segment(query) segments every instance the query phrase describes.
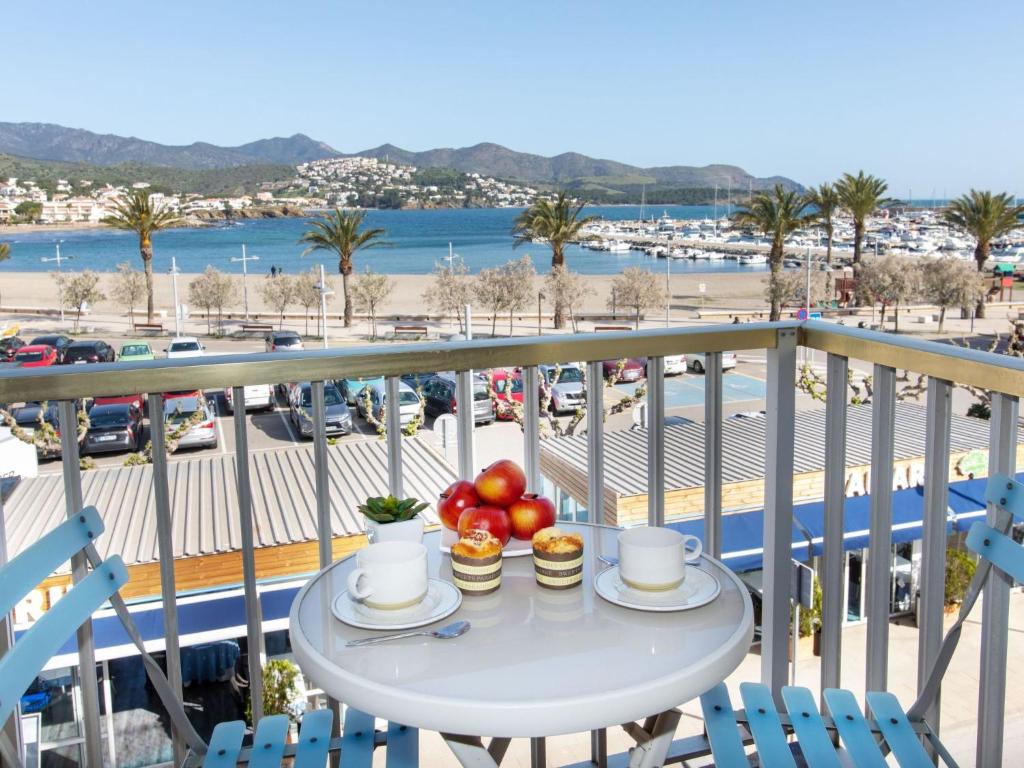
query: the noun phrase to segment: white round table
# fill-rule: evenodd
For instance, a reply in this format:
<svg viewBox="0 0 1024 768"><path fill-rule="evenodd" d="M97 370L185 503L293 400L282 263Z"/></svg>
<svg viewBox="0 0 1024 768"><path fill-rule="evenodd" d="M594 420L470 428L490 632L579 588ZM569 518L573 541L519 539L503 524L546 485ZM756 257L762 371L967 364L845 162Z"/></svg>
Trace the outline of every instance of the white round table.
<svg viewBox="0 0 1024 768"><path fill-rule="evenodd" d="M330 608L356 561L351 557L334 563L308 582L294 601L289 617L293 653L305 675L332 697L378 717L423 729L470 736L535 737L590 731L654 715L691 700L727 677L746 655L754 632L751 598L737 577L716 561L705 557L705 567L721 581L721 593L710 604L693 610L670 613L643 612L610 604L594 592L593 576L606 567L597 554L617 556L617 528L559 523L559 527L579 532L585 538L583 584L567 591L550 591L535 584L532 556L504 559L501 589L488 596L466 596L457 612L428 629L462 619L472 622L471 630L457 639L408 638L371 646L346 648L345 642L382 633L352 628L334 617ZM439 552L440 532L425 534L431 576L451 580L450 557Z"/></svg>

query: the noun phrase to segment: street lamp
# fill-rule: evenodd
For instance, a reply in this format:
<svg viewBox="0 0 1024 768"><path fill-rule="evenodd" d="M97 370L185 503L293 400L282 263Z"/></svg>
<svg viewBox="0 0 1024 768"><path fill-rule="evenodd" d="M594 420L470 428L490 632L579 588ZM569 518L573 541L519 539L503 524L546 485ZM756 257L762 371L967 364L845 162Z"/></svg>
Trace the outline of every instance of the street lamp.
<svg viewBox="0 0 1024 768"><path fill-rule="evenodd" d="M61 324L65 319L63 300L63 283L61 275L61 266L62 262L73 258L70 256L62 256L60 250L61 239L56 242L56 253L55 257L42 257L41 262L46 263L55 262L57 266L58 278L58 297L60 317Z"/></svg>
<svg viewBox="0 0 1024 768"><path fill-rule="evenodd" d="M335 291L328 290L325 278L324 268L322 264L319 265L320 281L314 286L320 291L320 303L322 331L323 348L328 349L327 331L326 304L326 297L333 294Z"/></svg>
<svg viewBox="0 0 1024 768"><path fill-rule="evenodd" d="M179 300L177 278L179 270L176 265L176 258L172 256L171 259L172 264L169 271L172 277L173 300L174 302L173 310L175 327L175 337L181 336L180 329L180 323Z"/></svg>
<svg viewBox="0 0 1024 768"><path fill-rule="evenodd" d="M541 326L542 320L541 316L542 312L542 302L545 298L545 294L542 292L538 292L538 301L537 324L537 333L539 337L542 333L542 328Z"/></svg>
<svg viewBox="0 0 1024 768"><path fill-rule="evenodd" d="M247 285L247 263L250 261L259 261L259 256L246 256L246 245L242 244L242 257L231 257L230 262L241 262L243 271L243 289L244 317L245 321L249 319Z"/></svg>

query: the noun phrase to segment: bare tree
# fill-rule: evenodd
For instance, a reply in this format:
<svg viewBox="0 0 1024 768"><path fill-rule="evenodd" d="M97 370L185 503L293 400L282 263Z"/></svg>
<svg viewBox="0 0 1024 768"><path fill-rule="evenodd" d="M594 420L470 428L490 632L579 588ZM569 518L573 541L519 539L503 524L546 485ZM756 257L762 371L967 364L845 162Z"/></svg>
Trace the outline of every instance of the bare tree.
<svg viewBox="0 0 1024 768"><path fill-rule="evenodd" d="M519 259L507 262L501 269L500 283L504 294L504 308L509 312L509 336L513 331L513 313L526 307L533 298L536 273L530 257L526 255Z"/></svg>
<svg viewBox="0 0 1024 768"><path fill-rule="evenodd" d="M805 307L805 297L807 290L807 275L802 269L800 271L785 271L780 273L775 281L765 280L765 292L766 300L771 304L773 290L777 292L779 306L789 305L801 307ZM811 289L810 293L811 297L810 307L814 307L819 302L827 299L828 295L826 273L819 271L812 271L810 276Z"/></svg>
<svg viewBox="0 0 1024 768"><path fill-rule="evenodd" d="M319 308L319 303L321 299L321 292L318 286L319 280L318 270L315 268L301 273L295 277L295 284L296 302L303 306L305 321L305 335L309 334L309 316L311 308Z"/></svg>
<svg viewBox="0 0 1024 768"><path fill-rule="evenodd" d="M279 314L279 329L283 328L283 318L288 307L295 302L296 295L294 278L286 275L279 275L272 278L265 279L260 287L260 293L265 303L272 309Z"/></svg>
<svg viewBox="0 0 1024 768"><path fill-rule="evenodd" d="M890 306L895 307L895 330L898 334L898 321L899 305L914 299L920 290L920 268L918 259L904 256L887 256L863 260L861 269L857 279L857 289L863 300L881 305L881 315L880 326L884 329L886 308Z"/></svg>
<svg viewBox="0 0 1024 768"><path fill-rule="evenodd" d="M373 273L368 265L364 272L357 275L352 285L352 294L358 311L367 312L371 317L372 338L377 339L377 310L389 298L394 286L393 281L386 275Z"/></svg>
<svg viewBox="0 0 1024 768"><path fill-rule="evenodd" d="M505 308L505 288L502 276L502 269L498 267L483 268L476 276L473 282L473 293L477 304L490 312L492 319L491 337L496 335L496 316Z"/></svg>
<svg viewBox="0 0 1024 768"><path fill-rule="evenodd" d="M660 277L649 271L636 267L628 267L613 280L612 291L615 297L615 305L619 304L630 307L635 313L635 327L639 329L640 316L643 310L663 306L666 298L664 286ZM613 308L613 300L610 296L607 304L609 308Z"/></svg>
<svg viewBox="0 0 1024 768"><path fill-rule="evenodd" d="M546 275L544 285L544 294L552 307L560 306L569 312L574 332L578 332L577 317L582 306L587 297L595 294L595 290L583 275L570 271L567 267L560 265L555 267Z"/></svg>
<svg viewBox="0 0 1024 768"><path fill-rule="evenodd" d="M464 306L469 302L471 294L471 281L468 275L468 268L462 263L455 263L448 266L438 262L432 274L433 278L423 294L423 299L430 309L443 315L454 314L458 319L460 331L465 332L462 311Z"/></svg>
<svg viewBox="0 0 1024 768"><path fill-rule="evenodd" d="M949 257L925 261L921 267L922 289L922 296L929 302L940 308L938 332L942 333L947 308L966 308L983 300L984 292L983 277L972 263Z"/></svg>
<svg viewBox="0 0 1024 768"><path fill-rule="evenodd" d="M75 312L74 331L78 332L82 311L88 306L106 298L99 288L100 275L92 270L86 270L80 273L59 274L54 277L62 287L62 295L65 306Z"/></svg>
<svg viewBox="0 0 1024 768"><path fill-rule="evenodd" d="M212 306L216 308L218 317L218 327L219 333L223 331L222 319L224 308L238 300L238 286L232 276L208 266L206 271L210 273Z"/></svg>
<svg viewBox="0 0 1024 768"><path fill-rule="evenodd" d="M132 269L130 264L126 262L117 264L117 272L112 279L111 294L112 299L126 306L131 324L134 325L134 306L147 296L146 282L144 272Z"/></svg>
<svg viewBox="0 0 1024 768"><path fill-rule="evenodd" d="M207 322L207 333L211 334L211 317L214 300L210 277L212 271L216 271L214 267L208 265L206 270L188 283L189 301L195 306L203 309Z"/></svg>

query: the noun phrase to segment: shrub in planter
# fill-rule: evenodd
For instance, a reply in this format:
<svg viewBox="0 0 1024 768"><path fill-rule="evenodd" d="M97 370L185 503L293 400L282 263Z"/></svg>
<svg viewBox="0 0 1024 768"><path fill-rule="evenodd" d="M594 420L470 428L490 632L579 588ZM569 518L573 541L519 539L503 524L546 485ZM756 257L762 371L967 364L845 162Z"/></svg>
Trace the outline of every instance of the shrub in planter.
<svg viewBox="0 0 1024 768"><path fill-rule="evenodd" d="M287 716L291 722L296 723L300 720L307 707L305 684L298 666L287 659L274 659L268 661L263 668L263 716L282 714ZM252 722L251 700L247 708L247 719Z"/></svg>
<svg viewBox="0 0 1024 768"><path fill-rule="evenodd" d="M945 577L945 597L944 601L946 606L954 606L961 603L966 595L970 582L974 575L977 566L973 558L967 552L949 547L946 554Z"/></svg>

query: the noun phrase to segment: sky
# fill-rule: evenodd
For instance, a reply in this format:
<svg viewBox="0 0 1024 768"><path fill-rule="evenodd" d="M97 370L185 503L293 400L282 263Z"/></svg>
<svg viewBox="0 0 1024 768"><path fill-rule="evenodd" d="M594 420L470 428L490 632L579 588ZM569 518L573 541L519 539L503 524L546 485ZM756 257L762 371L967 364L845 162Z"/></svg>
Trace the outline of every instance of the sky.
<svg viewBox="0 0 1024 768"><path fill-rule="evenodd" d="M861 169L887 179L893 196L944 197L975 187L1024 195L1024 87L1024 4L1021 0L927 1L682 0L632 3L564 0L493 2L263 2L139 2L54 0L42 13L36 3L7 4L0 20L0 53L5 61L0 120L47 122L175 144L199 140L228 145L299 131L349 153L388 142L410 150L466 146L485 141L544 155L573 151L641 166L735 164L758 176L781 175L812 185Z"/></svg>

